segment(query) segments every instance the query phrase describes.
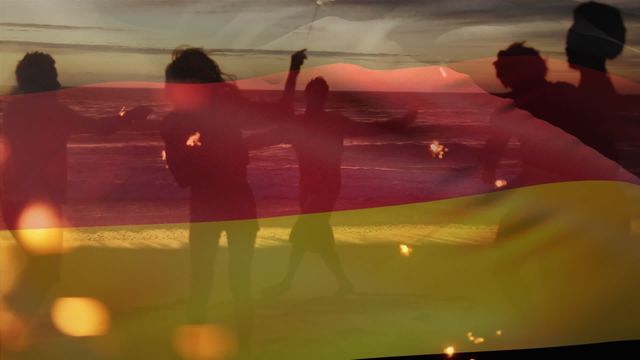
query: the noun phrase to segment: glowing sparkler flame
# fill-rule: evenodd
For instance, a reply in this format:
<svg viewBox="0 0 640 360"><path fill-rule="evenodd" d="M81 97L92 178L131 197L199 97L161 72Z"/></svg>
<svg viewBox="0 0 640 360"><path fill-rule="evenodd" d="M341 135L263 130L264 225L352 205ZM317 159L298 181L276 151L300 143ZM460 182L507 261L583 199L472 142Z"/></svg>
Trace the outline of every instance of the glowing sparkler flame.
<svg viewBox="0 0 640 360"><path fill-rule="evenodd" d="M166 161L167 157L166 155L166 151L164 150L162 150L161 155L161 159L164 161Z"/></svg>
<svg viewBox="0 0 640 360"><path fill-rule="evenodd" d="M440 144L438 140L434 140L430 145L429 148L434 158L443 159L445 155L446 152L448 152L448 147L447 149L444 145Z"/></svg>
<svg viewBox="0 0 640 360"><path fill-rule="evenodd" d="M444 352L447 356L449 358L453 357L453 356L455 353L455 348L453 346L449 346L444 349Z"/></svg>
<svg viewBox="0 0 640 360"><path fill-rule="evenodd" d="M496 332L496 336L501 336L502 334L502 330L497 330Z"/></svg>
<svg viewBox="0 0 640 360"><path fill-rule="evenodd" d="M471 333L473 332L469 332L467 333L467 337L470 341L474 341L475 340L475 336Z"/></svg>
<svg viewBox="0 0 640 360"><path fill-rule="evenodd" d="M191 147L202 146L202 144L200 141L200 136L201 136L199 132L195 132L187 139L186 144L187 146Z"/></svg>
<svg viewBox="0 0 640 360"><path fill-rule="evenodd" d="M402 255L406 257L410 256L413 251L413 248L405 244L400 244L399 248Z"/></svg>
<svg viewBox="0 0 640 360"><path fill-rule="evenodd" d="M46 203L37 202L28 205L21 213L18 220L18 229L16 235L22 245L29 253L41 255L59 253L63 252L62 233L62 220L57 212L53 207Z"/></svg>
<svg viewBox="0 0 640 360"><path fill-rule="evenodd" d="M494 184L496 189L498 189L507 186L508 184L507 180L503 179L497 179Z"/></svg>
<svg viewBox="0 0 640 360"><path fill-rule="evenodd" d="M94 298L70 297L68 298L58 298L52 305L51 317L54 324L61 332L67 335L77 337L96 336L105 334L109 329L111 320L109 312L105 305Z"/></svg>
<svg viewBox="0 0 640 360"><path fill-rule="evenodd" d="M484 342L485 341L484 338L480 337L478 337L473 340L474 344L480 344Z"/></svg>
<svg viewBox="0 0 640 360"><path fill-rule="evenodd" d="M125 106L123 105L119 111L118 114L121 118L122 117L126 114L127 111Z"/></svg>

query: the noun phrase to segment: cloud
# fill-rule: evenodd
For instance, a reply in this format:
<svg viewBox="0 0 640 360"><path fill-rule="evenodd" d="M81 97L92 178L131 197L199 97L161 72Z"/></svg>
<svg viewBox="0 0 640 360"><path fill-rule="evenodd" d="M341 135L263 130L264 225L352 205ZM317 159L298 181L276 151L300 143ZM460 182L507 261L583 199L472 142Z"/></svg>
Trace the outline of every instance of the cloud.
<svg viewBox="0 0 640 360"><path fill-rule="evenodd" d="M111 52L156 55L166 55L171 54L174 49L170 48L139 47L119 45L100 44L62 43L39 42L8 40L0 40L0 44L8 49L23 51L28 51L54 49L83 51L98 52ZM250 55L269 55L290 56L294 49L215 49L207 48L206 51L211 54L235 56ZM342 51L309 51L309 56L328 56L332 57L336 56L365 57L369 58L374 57L396 57L398 54L384 53L369 53Z"/></svg>
<svg viewBox="0 0 640 360"><path fill-rule="evenodd" d="M390 18L362 21L350 21L331 16L320 19L310 24L304 25L265 45L263 49L282 49L298 43L300 47L308 46L347 53L376 53L403 54L403 50L394 42L388 39L387 35L402 21Z"/></svg>
<svg viewBox="0 0 640 360"><path fill-rule="evenodd" d="M132 31L127 29L108 27L92 26L62 25L54 24L45 24L23 23L4 22L0 22L0 27L11 28L31 29L38 30L87 30L110 31Z"/></svg>

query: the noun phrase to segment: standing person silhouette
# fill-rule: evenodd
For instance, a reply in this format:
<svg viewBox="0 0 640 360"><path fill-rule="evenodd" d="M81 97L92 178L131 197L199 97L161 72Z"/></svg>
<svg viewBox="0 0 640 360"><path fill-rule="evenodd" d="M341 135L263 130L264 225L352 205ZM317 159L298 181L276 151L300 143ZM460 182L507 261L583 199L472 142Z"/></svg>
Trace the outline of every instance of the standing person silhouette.
<svg viewBox="0 0 640 360"><path fill-rule="evenodd" d="M212 289L214 264L219 241L222 231L226 232L229 250L229 281L236 311L238 338L241 348L246 349L250 338L252 322L251 267L258 226L255 199L247 179L248 151L242 137L242 129L262 118L272 116L279 117L288 116L288 109L280 102L272 104L256 104L243 98L235 84L231 83L214 60L198 47L174 51L173 59L166 68L166 93L174 109L163 121L161 134L165 143L168 165L179 185L190 189L190 219L189 242L191 266L190 281L191 292L187 308L187 316L190 323L199 324L207 322L207 309ZM303 50L292 55L288 83L294 83L300 67L306 56Z"/></svg>
<svg viewBox="0 0 640 360"><path fill-rule="evenodd" d="M66 200L67 186L67 144L73 132L90 132L102 134L112 133L134 120L146 118L151 111L146 107L138 107L126 113L100 118L92 118L80 115L58 101L57 90L61 88L53 56L40 52L27 53L18 63L15 72L19 93L12 98L5 108L3 128L7 156L3 171L1 200L4 222L27 255L27 265L13 294L8 297L8 303L19 313L33 313L41 306L51 288L59 279L63 232L61 228L64 224L62 207ZM35 228L47 230L35 232Z"/></svg>
<svg viewBox="0 0 640 360"><path fill-rule="evenodd" d="M573 23L567 34L565 50L570 67L580 72L576 104L582 118L583 125L577 135L582 141L616 162L623 163L619 142L626 141L634 142L637 147L640 136L637 124L637 105L625 99L616 92L607 69L607 61L616 59L623 51L626 40L626 28L620 10L610 5L594 2L586 2L577 6L573 13ZM623 165L640 172L638 161L630 158L630 162ZM624 113L633 114L631 118Z"/></svg>
<svg viewBox="0 0 640 360"><path fill-rule="evenodd" d="M626 37L626 31L620 11L612 6L595 2L588 2L578 5L574 10L574 21L567 34L566 52L570 68L580 71L580 78L578 90L580 113L583 118L583 124L578 130L577 137L607 157L615 161L619 161L619 154L616 148L615 140L618 136L619 119L612 115L619 111L618 106L617 95L606 69L606 61L617 58L623 50Z"/></svg>
<svg viewBox="0 0 640 360"><path fill-rule="evenodd" d="M552 83L545 79L547 70L546 63L535 49L516 43L498 53L498 58L494 63L497 77L511 92L508 96L513 99L515 106L529 112L536 117L558 127L609 159L620 163L620 157L616 142L625 139L637 141L638 131L620 115L627 106L616 92L606 69L606 61L615 58L622 52L627 34L620 11L612 6L593 2L587 2L577 6L574 11L574 22L568 32L566 42L566 52L570 67L580 72L580 81L578 87L562 82ZM485 147L485 158L483 178L488 181L492 181L498 159L506 146L508 134L490 136ZM523 137L524 146L533 142Z"/></svg>
<svg viewBox="0 0 640 360"><path fill-rule="evenodd" d="M299 201L301 214L292 228L289 238L292 246L285 276L281 282L263 290L264 295L268 297L280 296L290 289L295 275L305 254L309 252L318 253L338 282L337 294L341 295L353 292L353 286L346 275L336 250L333 230L330 224L330 217L340 193L341 185L341 166L345 137L377 134L386 131L395 131L402 130L415 121L417 113L413 111L408 112L405 116L384 121L369 123L356 122L337 112L330 112L325 109L329 93L329 86L323 77L313 78L306 86L304 93L306 108L304 114L295 116L291 122L286 123L275 129L251 136L246 139L248 147L252 149L285 143L291 144L296 153L299 165L300 179ZM288 99L293 99L294 86L289 83L285 93Z"/></svg>
<svg viewBox="0 0 640 360"><path fill-rule="evenodd" d="M505 96L513 101L513 106L526 111L535 117L557 127L570 134L576 134L581 124L574 111L576 90L574 86L566 83L558 82L551 82L546 79L548 69L545 61L537 50L531 47L525 46L524 42L517 42L512 44L507 48L498 52L494 65L497 77L504 86L512 91ZM483 171L482 177L487 183L494 184L496 170L511 137L518 133L519 124L512 124L514 120L499 109L491 118L493 127L491 135L487 140L482 152ZM553 169L543 169L544 165L552 165L543 159L537 159L540 153L537 149L541 146L540 139L534 139L529 136L519 136L521 151L523 158L523 172L511 185L521 185L534 184L542 179L543 174ZM547 138L546 142L554 140Z"/></svg>

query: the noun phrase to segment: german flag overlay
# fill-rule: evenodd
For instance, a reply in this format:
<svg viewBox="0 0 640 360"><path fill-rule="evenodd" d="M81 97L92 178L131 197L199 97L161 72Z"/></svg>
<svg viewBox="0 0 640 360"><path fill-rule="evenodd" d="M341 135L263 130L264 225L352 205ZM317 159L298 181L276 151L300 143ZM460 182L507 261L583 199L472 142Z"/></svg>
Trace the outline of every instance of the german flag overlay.
<svg viewBox="0 0 640 360"><path fill-rule="evenodd" d="M12 89L0 98L0 342L2 359L489 359L557 357L632 357L640 352L640 87L637 81L637 61L620 73L606 70L611 61L632 52L638 15L609 5L591 2L570 5L561 44L566 57L549 58L532 43L507 41L493 50L494 56L463 56L455 61L416 61L409 66L389 65L389 59L414 53L381 54L362 62L362 52L312 50L235 49L231 59L243 64L252 56L279 60L279 68L240 78L228 75L216 51L184 45L170 51L151 47L137 54L162 58L161 72L152 77L118 75L106 81L75 81L77 86L66 86L63 62L88 56L70 44L15 40L8 29L70 31L78 26L0 21L0 43L25 48L10 69ZM403 2L397 13L379 13L382 2L315 1L312 22L290 33L311 45L332 25L368 23L370 32L380 31L404 9L426 9L415 2ZM131 17L143 6L151 18L167 16L175 4L169 1L152 5L134 2ZM461 1L455 20L480 21L486 13ZM222 2L214 9L196 8L207 16L236 11L232 3ZM81 27L86 32L119 32L96 21L96 25ZM92 45L90 52L133 51L110 45ZM494 35L506 26L476 25L473 30ZM260 18L253 10L241 9L238 19ZM375 37L379 47L391 51L385 36ZM286 35L268 44L281 46L291 40ZM291 10L299 5L284 1L276 6ZM119 64L122 75L137 71ZM107 10L95 5L96 19Z"/></svg>

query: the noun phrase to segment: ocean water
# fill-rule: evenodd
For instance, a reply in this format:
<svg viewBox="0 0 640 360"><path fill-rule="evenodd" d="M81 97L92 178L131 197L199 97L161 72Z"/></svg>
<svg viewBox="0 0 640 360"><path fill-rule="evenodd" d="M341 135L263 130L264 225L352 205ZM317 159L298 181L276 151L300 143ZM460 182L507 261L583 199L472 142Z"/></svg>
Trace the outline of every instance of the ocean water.
<svg viewBox="0 0 640 360"><path fill-rule="evenodd" d="M494 185L482 181L478 156L488 136L488 127L492 113L505 104L505 100L488 94L426 93L332 92L327 105L328 110L339 112L358 122L378 121L402 115L409 109L418 109L418 118L407 132L346 138L342 167L342 187L336 210L427 201L494 191ZM185 222L188 218L188 192L177 186L161 156L163 144L158 131L160 121L171 109L161 89L80 88L61 92L60 100L81 114L92 116L104 116L117 113L122 107L130 108L140 105L150 106L155 110L147 121L135 124L126 130L107 137L83 134L75 134L68 145L69 167L67 216L70 224L91 225L165 223ZM293 149L287 145L279 145L252 152L248 178L256 197L259 216L273 216L296 213L298 208L298 163ZM498 177L510 181L520 173L517 140L513 140L503 159ZM280 92L248 91L244 95L255 101L268 102L279 98ZM436 140L448 149L442 159L432 156L429 145ZM301 113L304 108L302 93L297 93L296 112Z"/></svg>
<svg viewBox="0 0 640 360"><path fill-rule="evenodd" d="M373 204L393 204L445 198L454 195L479 193L491 188L482 182L478 174L477 152L484 144L489 117L497 103L495 97L481 94L420 94L335 92L330 98L326 108L345 115L354 121L367 122L383 120L404 114L409 109L418 109L419 115L409 134L380 134L372 136L346 138L342 167L343 185L337 209L345 209ZM146 123L135 124L133 128L107 137L91 135L75 135L69 145L69 196L71 205L77 208L71 215L84 223L101 224L125 211L143 223L147 221L186 219L187 192L177 187L161 157L163 144L158 132L158 123L172 108L162 98L161 90L131 90L114 92L109 89L92 89L84 93L76 93L61 100L77 111L87 115L100 116L116 112L123 106L149 105L155 110ZM298 163L293 149L287 145L279 145L252 152L249 168L249 180L257 199L258 211L262 217L296 212L298 195ZM253 91L245 94L253 100L267 102L277 100L279 93ZM435 139L449 148L443 159L434 158L428 147ZM304 105L302 97L298 95L295 112L302 113Z"/></svg>

